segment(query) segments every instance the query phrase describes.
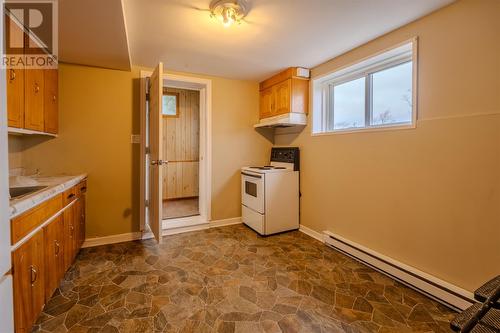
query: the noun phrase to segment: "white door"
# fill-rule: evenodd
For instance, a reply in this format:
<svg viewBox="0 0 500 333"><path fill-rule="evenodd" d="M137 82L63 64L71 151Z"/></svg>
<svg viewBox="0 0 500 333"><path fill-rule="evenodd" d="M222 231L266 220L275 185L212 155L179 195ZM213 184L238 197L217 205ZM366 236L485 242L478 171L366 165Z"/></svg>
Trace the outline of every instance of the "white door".
<svg viewBox="0 0 500 333"><path fill-rule="evenodd" d="M163 77L163 64L160 62L152 74L149 80L149 146L150 150L149 185L149 207L148 211L149 215L148 222L153 233L157 241L161 243L162 223L162 169L163 162L162 133L162 105Z"/></svg>

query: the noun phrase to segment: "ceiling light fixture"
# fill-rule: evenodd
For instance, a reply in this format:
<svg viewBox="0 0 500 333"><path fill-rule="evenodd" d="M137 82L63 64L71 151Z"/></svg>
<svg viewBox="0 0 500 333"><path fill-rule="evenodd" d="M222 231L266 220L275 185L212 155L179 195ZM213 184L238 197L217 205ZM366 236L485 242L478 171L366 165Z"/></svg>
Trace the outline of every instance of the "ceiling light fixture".
<svg viewBox="0 0 500 333"><path fill-rule="evenodd" d="M225 27L229 27L233 24L236 23L240 24L243 18L248 14L249 8L248 2L245 0L213 0L210 5L211 17L217 18Z"/></svg>

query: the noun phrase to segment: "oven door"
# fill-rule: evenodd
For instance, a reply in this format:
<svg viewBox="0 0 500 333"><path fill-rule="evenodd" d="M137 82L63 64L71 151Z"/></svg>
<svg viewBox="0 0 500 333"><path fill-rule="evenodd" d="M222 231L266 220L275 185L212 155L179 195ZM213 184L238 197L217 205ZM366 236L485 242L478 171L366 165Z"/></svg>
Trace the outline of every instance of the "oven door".
<svg viewBox="0 0 500 333"><path fill-rule="evenodd" d="M264 175L262 174L253 173L246 171L241 171L242 189L242 204L247 207L264 215Z"/></svg>

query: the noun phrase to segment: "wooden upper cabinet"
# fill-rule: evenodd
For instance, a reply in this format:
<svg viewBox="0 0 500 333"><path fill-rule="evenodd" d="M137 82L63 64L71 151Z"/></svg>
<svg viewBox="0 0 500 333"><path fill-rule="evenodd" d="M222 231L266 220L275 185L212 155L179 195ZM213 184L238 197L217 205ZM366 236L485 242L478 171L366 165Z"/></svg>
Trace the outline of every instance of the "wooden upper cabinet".
<svg viewBox="0 0 500 333"><path fill-rule="evenodd" d="M41 230L12 253L13 275L14 305L15 327L16 332L31 332L33 323L35 322L45 303L45 283L44 238L43 230Z"/></svg>
<svg viewBox="0 0 500 333"><path fill-rule="evenodd" d="M45 122L44 124L45 132L56 134L58 131L58 71L54 69L45 69L44 72L44 118Z"/></svg>
<svg viewBox="0 0 500 333"><path fill-rule="evenodd" d="M44 114L44 69L30 69L25 71L25 124L24 128L36 131L41 131L42 133L45 129Z"/></svg>
<svg viewBox="0 0 500 333"><path fill-rule="evenodd" d="M24 128L24 98L25 100L24 91L24 70L14 69L10 69L6 71L7 75L7 99L8 121L8 127Z"/></svg>
<svg viewBox="0 0 500 333"><path fill-rule="evenodd" d="M297 113L308 113L309 79L309 71L301 68L292 67L260 83L260 119L267 118L292 112Z"/></svg>
<svg viewBox="0 0 500 333"><path fill-rule="evenodd" d="M6 70L7 94L8 127L24 128L24 70L20 67L15 69L10 69ZM5 21L6 33L9 33L11 44L20 48L24 49L24 32L15 22L10 19L8 15L5 15Z"/></svg>
<svg viewBox="0 0 500 333"><path fill-rule="evenodd" d="M274 104L273 92L272 87L271 87L260 92L260 118L266 118L272 116Z"/></svg>
<svg viewBox="0 0 500 333"><path fill-rule="evenodd" d="M273 90L275 101L275 108L272 115L279 115L291 112L291 78L285 81L277 84L273 86Z"/></svg>
<svg viewBox="0 0 500 333"><path fill-rule="evenodd" d="M48 133L57 134L58 130L58 69L35 69L13 68L6 71L8 124L9 127L19 128ZM20 52L25 53L25 45L33 43L20 27L6 15L5 20L6 33L10 35L10 44L18 48Z"/></svg>

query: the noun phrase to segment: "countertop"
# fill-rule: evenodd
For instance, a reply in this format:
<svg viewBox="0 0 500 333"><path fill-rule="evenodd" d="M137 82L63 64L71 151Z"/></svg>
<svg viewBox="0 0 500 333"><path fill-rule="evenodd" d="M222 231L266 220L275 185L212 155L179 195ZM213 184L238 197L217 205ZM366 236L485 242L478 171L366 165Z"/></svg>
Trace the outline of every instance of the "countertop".
<svg viewBox="0 0 500 333"><path fill-rule="evenodd" d="M22 197L10 200L10 217L11 219L21 214L66 190L77 184L84 179L87 178L87 174L79 174L81 175L70 176L66 175L60 176L43 176L29 177L40 186L48 186L47 188Z"/></svg>

